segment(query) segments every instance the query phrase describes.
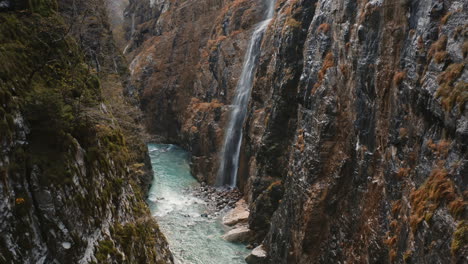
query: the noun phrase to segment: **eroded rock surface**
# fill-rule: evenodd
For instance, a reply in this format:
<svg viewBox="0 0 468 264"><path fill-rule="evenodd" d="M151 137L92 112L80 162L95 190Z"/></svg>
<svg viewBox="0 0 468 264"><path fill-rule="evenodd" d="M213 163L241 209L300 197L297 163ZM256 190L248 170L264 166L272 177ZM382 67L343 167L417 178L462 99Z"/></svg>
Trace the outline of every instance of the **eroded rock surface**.
<svg viewBox="0 0 468 264"><path fill-rule="evenodd" d="M423 0L419 1L277 0L275 16L263 39L261 55L252 92L248 118L244 126L238 184L250 206L249 227L258 243L263 241L268 263L462 263L467 261L467 167L468 120L466 106L468 73L466 66L468 51L466 22L468 17L466 1ZM193 172L199 179L214 183L227 113L241 67L246 44L262 6L259 1L168 1L153 5L153 16L136 11L136 17L146 17L136 26L131 52L134 86L142 96L142 105L153 132L162 133L170 140L181 143L193 153ZM138 10L139 2L135 1L129 10Z"/></svg>
<svg viewBox="0 0 468 264"><path fill-rule="evenodd" d="M0 9L0 130L0 263L173 263L172 257L165 238L144 202L148 178L152 178L146 147L142 140L141 127L137 126L138 109L131 105L122 97L126 68L123 57L116 48L106 20L106 13L103 1L44 1L15 1L15 5L6 12Z"/></svg>
<svg viewBox="0 0 468 264"><path fill-rule="evenodd" d="M241 224L247 222L249 215L249 211L248 206L243 198L237 202L236 203L235 207L226 214L223 218L223 224L229 226L233 226L239 224Z"/></svg>

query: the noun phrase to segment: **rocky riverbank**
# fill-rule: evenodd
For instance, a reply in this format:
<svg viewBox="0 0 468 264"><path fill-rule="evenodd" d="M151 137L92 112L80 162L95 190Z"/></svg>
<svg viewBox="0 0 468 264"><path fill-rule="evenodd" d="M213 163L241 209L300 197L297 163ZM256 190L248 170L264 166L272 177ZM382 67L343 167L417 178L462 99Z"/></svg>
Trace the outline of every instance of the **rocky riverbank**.
<svg viewBox="0 0 468 264"><path fill-rule="evenodd" d="M415 263L461 263L467 261L468 245L464 239L467 228L467 156L468 120L467 115L468 51L466 23L468 17L466 1L457 0L449 1L423 0L419 1L279 0L275 6L275 15L264 35L246 120L244 124L237 184L249 205L249 228L256 233L256 243L263 243L269 263L328 263L332 262ZM246 1L189 0L185 1L159 1L150 8L142 8L144 2L132 1L131 9L139 20L129 55L134 62L134 86L143 97L142 104L153 132L163 134L192 152L194 177L213 184L219 165L218 159L230 104L240 72L248 38L255 24L261 20L262 1Z"/></svg>
<svg viewBox="0 0 468 264"><path fill-rule="evenodd" d="M207 215L218 214L222 211L226 211L231 209L235 207L237 202L242 198L242 194L240 192L237 188L218 188L207 184L202 182L200 186L189 190L197 197L205 201L210 209Z"/></svg>

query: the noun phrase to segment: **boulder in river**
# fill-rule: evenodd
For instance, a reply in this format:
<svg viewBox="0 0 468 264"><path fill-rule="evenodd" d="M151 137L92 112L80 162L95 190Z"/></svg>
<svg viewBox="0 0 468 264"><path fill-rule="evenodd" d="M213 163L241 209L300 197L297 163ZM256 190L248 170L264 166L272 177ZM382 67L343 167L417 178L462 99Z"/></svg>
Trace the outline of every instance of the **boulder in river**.
<svg viewBox="0 0 468 264"><path fill-rule="evenodd" d="M235 242L244 243L248 242L253 238L253 234L251 230L246 226L248 225L241 225L229 231L224 235L221 237L224 239L231 242Z"/></svg>
<svg viewBox="0 0 468 264"><path fill-rule="evenodd" d="M252 250L251 254L248 255L245 260L248 264L264 264L266 263L267 255L265 250L263 247L263 245L261 245Z"/></svg>
<svg viewBox="0 0 468 264"><path fill-rule="evenodd" d="M239 223L245 223L248 221L249 213L248 207L244 199L240 199L236 204L235 208L228 212L223 218L223 224L229 226L233 226Z"/></svg>

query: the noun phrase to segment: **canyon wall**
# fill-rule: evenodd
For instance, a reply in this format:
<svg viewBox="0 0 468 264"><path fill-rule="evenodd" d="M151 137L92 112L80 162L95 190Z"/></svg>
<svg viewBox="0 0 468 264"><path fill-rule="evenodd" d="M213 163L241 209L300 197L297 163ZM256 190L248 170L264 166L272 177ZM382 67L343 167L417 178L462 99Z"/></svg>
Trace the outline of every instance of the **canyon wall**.
<svg viewBox="0 0 468 264"><path fill-rule="evenodd" d="M68 1L37 0L33 1L0 1L0 146L0 263L172 263L172 257L165 238L149 211L144 199L152 173L142 131L143 127L138 125L141 114L123 95L128 72L125 60L116 47L111 34L104 2L100 0L92 1Z"/></svg>
<svg viewBox="0 0 468 264"><path fill-rule="evenodd" d="M227 120L228 103L233 95L242 67L244 53L254 26L261 19L263 6L262 1L194 0L187 1L153 1L131 1L126 11L127 25L135 25L133 31L131 26L126 29L133 34L129 37L130 43L125 53L129 57L132 83L130 93L138 93L141 99L141 105L146 117L146 123L151 132L161 137L162 141L178 143L190 151L192 155L192 172L199 180L214 183L218 167L218 159L217 154L223 142L223 128Z"/></svg>
<svg viewBox="0 0 468 264"><path fill-rule="evenodd" d="M463 263L467 257L467 141L468 134L466 105L467 97L467 3L462 1L278 1L276 18L263 45L264 54L259 66L251 100L249 120L245 125L244 158L243 176L246 180L251 208L250 227L258 232L265 243L271 263Z"/></svg>
<svg viewBox="0 0 468 264"><path fill-rule="evenodd" d="M265 34L244 129L238 184L249 202L251 210L249 225L255 233L257 242L263 242L268 254L268 263L464 263L467 259L467 157L468 119L466 105L468 95L466 62L468 53L467 28L467 1L424 0L420 1L277 0L275 17ZM247 43L255 24L262 19L263 1L155 1L133 0L127 10L127 25L131 25L130 43L126 55L131 61L132 84L129 93L139 93L148 126L164 140L179 143L192 152L192 170L199 180L214 183L228 110L241 69Z"/></svg>

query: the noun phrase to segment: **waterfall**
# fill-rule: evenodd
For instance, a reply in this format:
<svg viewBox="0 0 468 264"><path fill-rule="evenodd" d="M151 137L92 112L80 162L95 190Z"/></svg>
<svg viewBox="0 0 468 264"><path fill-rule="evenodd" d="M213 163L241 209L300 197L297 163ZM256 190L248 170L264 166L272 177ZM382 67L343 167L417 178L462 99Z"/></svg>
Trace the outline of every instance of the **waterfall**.
<svg viewBox="0 0 468 264"><path fill-rule="evenodd" d="M135 31L135 13L133 13L131 19L132 19L131 23L132 21L131 28L131 36L133 39L133 35Z"/></svg>
<svg viewBox="0 0 468 264"><path fill-rule="evenodd" d="M135 13L133 13L131 17L131 29L130 40L129 40L127 45L125 47L123 51L123 54L126 54L127 50L130 46L133 39L133 36L135 32Z"/></svg>
<svg viewBox="0 0 468 264"><path fill-rule="evenodd" d="M225 134L224 143L221 155L221 164L218 172L217 185L235 187L237 179L237 173L239 162L240 147L242 140L242 128L246 115L256 67L261 50L261 43L263 35L271 20L274 14L275 0L265 0L267 8L266 12L265 19L257 25L251 37L247 51L245 55L242 72L236 88L229 120Z"/></svg>

